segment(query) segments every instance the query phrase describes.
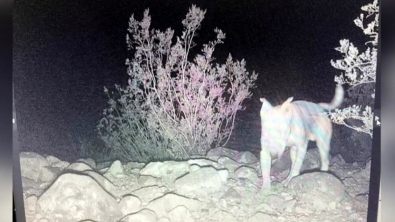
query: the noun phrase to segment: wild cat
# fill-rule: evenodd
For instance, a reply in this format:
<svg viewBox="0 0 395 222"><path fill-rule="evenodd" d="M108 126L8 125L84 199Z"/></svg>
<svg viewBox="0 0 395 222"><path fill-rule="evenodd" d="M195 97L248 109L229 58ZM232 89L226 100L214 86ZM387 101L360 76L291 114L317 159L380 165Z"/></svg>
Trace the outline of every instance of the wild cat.
<svg viewBox="0 0 395 222"><path fill-rule="evenodd" d="M260 161L263 183L260 191L265 192L271 190L271 180L270 175L271 165L280 159L286 148L289 147L292 164L290 172L288 176L282 183L286 186L293 177L300 175L300 171L307 149L308 141L315 141L319 150L321 161L321 171L327 171L329 167L329 159L330 143L332 135L332 127L331 120L325 115L325 111L337 108L342 103L344 95L344 89L339 84L336 88L335 95L331 103L316 103L305 101L296 101L292 102L293 97L288 98L283 104L274 107L265 99L261 97L262 106L260 111L261 123L261 144Z"/></svg>

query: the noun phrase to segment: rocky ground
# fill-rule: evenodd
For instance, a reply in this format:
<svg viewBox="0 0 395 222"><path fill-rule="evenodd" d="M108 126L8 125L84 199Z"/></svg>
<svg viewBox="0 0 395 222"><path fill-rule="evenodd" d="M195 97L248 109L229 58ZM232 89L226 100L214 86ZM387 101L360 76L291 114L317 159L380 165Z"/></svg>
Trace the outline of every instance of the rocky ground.
<svg viewBox="0 0 395 222"><path fill-rule="evenodd" d="M210 151L205 158L194 158L187 161L177 161L154 162L147 164L132 162L123 164L119 161L96 163L91 159L81 159L73 163L69 163L52 156L42 156L35 153L21 153L21 168L27 221L42 222L90 221L105 222L201 222L225 221L229 222L282 221L287 222L300 221L313 222L366 221L368 201L370 161L365 164L346 164L339 155L331 158L330 174L313 170L319 168L320 161L317 149L309 149L301 171L307 172L293 179L288 187L283 187L279 182L287 176L290 166L289 156L287 152L272 168L273 188L272 193L264 196L258 193L260 185L260 176L258 158L248 151L239 152L224 148L217 148Z"/></svg>

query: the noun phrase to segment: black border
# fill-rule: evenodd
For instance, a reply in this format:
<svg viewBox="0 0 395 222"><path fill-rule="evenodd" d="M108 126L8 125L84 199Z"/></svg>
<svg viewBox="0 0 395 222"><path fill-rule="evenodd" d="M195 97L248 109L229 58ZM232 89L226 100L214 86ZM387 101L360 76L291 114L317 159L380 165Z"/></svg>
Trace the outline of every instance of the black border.
<svg viewBox="0 0 395 222"><path fill-rule="evenodd" d="M18 213L14 216L16 216L16 221L26 221L25 216L23 192L21 176L20 163L19 148L19 144L18 140L15 140L13 144L13 201L14 207L16 212L24 212L22 213ZM13 123L13 135L14 137L18 138L17 123L16 121L14 125ZM14 92L14 88L13 90L13 118L16 119L15 101Z"/></svg>
<svg viewBox="0 0 395 222"><path fill-rule="evenodd" d="M381 173L381 128L374 124L373 132L372 145L371 163L370 180L369 193L368 206L367 221L378 221L378 215L380 183ZM374 111L375 115L380 117L381 111L381 62L380 64L381 58L380 54L381 50L381 11L382 7L379 1L379 29L378 48L377 61L376 74L375 97Z"/></svg>
<svg viewBox="0 0 395 222"><path fill-rule="evenodd" d="M12 1L8 0L1 0L0 3L0 67L1 78L0 83L1 83L0 92L1 103L0 127L1 125L0 142L1 153L0 158L0 209L0 217L2 222L11 221L13 216L12 210L14 212L12 201L13 196L12 179L13 172L12 167L13 163L12 154L12 58L12 36ZM15 200L18 202L23 204L22 200ZM25 214L18 211L17 214ZM18 190L17 193L21 193L21 190Z"/></svg>

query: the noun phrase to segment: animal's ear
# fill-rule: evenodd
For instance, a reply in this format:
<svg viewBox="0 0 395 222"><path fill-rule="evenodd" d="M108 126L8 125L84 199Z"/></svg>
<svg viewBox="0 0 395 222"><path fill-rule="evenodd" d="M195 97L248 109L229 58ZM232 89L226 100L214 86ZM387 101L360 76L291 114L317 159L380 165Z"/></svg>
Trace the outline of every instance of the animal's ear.
<svg viewBox="0 0 395 222"><path fill-rule="evenodd" d="M294 97L289 97L282 105L282 106L286 106L292 102L293 98Z"/></svg>
<svg viewBox="0 0 395 222"><path fill-rule="evenodd" d="M281 110L283 110L288 111L288 108L293 99L293 97L289 97L281 106Z"/></svg>
<svg viewBox="0 0 395 222"><path fill-rule="evenodd" d="M261 111L265 111L273 108L271 104L264 98L260 98L260 100L262 103Z"/></svg>

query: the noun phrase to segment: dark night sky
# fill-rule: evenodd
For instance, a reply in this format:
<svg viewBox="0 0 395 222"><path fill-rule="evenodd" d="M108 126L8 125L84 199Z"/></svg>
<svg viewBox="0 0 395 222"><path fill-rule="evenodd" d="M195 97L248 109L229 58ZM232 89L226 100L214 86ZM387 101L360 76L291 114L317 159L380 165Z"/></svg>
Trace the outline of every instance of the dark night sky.
<svg viewBox="0 0 395 222"><path fill-rule="evenodd" d="M101 117L103 109L107 107L107 99L103 91L103 86L112 89L115 83L123 85L127 83L128 76L126 72L125 59L133 55L127 51L125 38L130 16L134 13L136 19L141 20L145 9L149 7L152 20L151 28L163 29L170 27L176 31L175 35L180 36L182 27L181 23L192 4L207 10L199 35L195 40L198 43L214 40L215 34L212 30L218 26L226 35L225 44L218 45L214 54L218 62L224 61L229 52L237 60L245 59L250 73L254 70L259 73L257 84L258 90L253 91L254 95L250 102L259 103L259 97L266 97L273 103L291 96L297 99L305 99L317 102L331 101L335 85L333 78L340 73L330 65L330 60L342 58L334 48L339 46L339 40L345 38L350 39L359 49L364 50L363 44L368 40L359 28L354 25L353 20L361 14L360 7L372 1L364 0L337 0L327 1L307 0L303 1L287 0L260 1L256 0L201 0L197 1L153 0L145 1L121 0L115 1L17 0L14 5L14 76L16 107L21 150L55 155L64 159L73 160L76 154L71 147L68 133L82 121L93 122Z"/></svg>

